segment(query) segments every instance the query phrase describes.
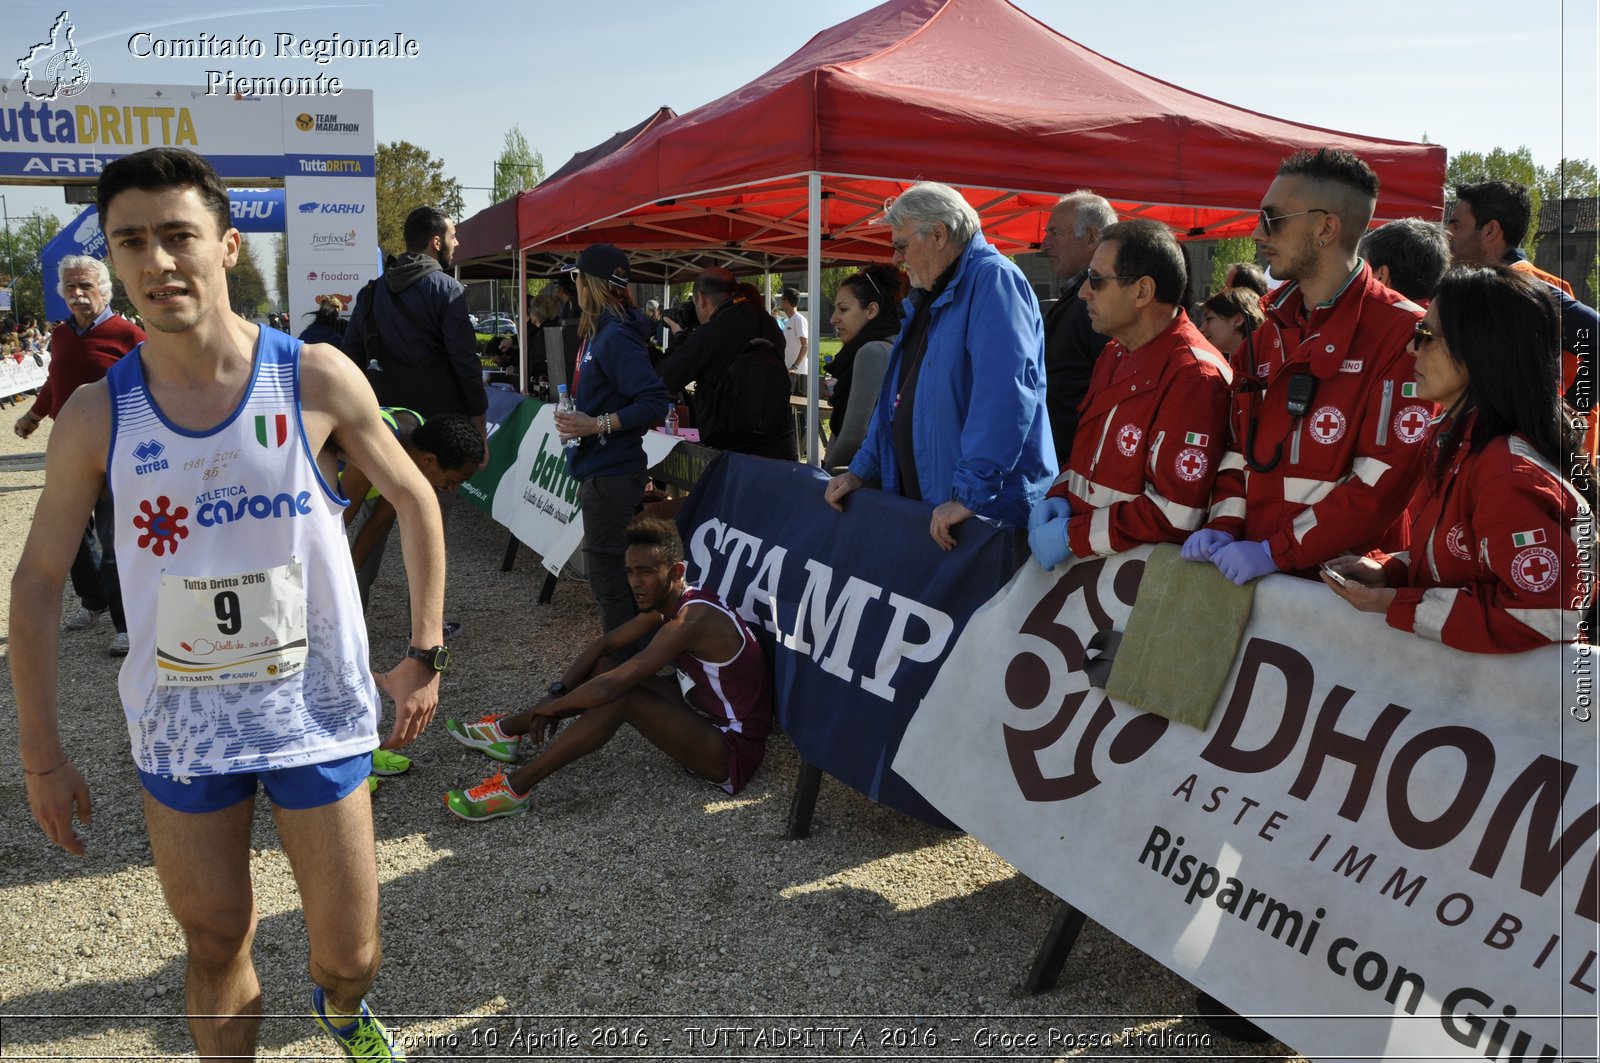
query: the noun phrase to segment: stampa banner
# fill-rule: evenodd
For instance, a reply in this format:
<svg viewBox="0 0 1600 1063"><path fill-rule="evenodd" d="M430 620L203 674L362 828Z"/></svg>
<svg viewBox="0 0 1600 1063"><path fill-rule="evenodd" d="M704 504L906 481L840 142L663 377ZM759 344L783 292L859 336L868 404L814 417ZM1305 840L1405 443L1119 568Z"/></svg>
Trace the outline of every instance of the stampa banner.
<svg viewBox="0 0 1600 1063"><path fill-rule="evenodd" d="M1012 569L1015 532L973 517L957 527L958 547L945 553L931 539L929 505L867 489L850 494L841 515L822 500L827 477L813 466L725 453L709 466L678 516L691 581L716 592L745 618L773 665L778 721L804 759L883 804L936 825L948 823L889 767L906 725L973 611L1003 586Z"/></svg>
<svg viewBox="0 0 1600 1063"><path fill-rule="evenodd" d="M1592 657L1588 646L1551 647L1520 655L1473 656L1424 641L1350 608L1320 584L1283 576L1263 579L1225 687L1204 733L1111 700L1082 671L1086 645L1099 629L1125 630L1150 547L1111 558L1083 560L1051 575L1030 563L968 624L906 732L893 767L943 813L1027 874L1111 930L1315 1059L1594 1059L1596 1050L1597 784ZM1170 668L1213 650L1206 630L1193 630L1170 646Z"/></svg>

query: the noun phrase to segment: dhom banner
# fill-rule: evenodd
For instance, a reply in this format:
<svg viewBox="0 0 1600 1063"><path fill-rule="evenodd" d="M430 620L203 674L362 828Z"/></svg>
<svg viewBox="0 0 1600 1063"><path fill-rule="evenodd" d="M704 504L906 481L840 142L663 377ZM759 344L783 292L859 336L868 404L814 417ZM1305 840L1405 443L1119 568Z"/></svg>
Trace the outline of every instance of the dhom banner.
<svg viewBox="0 0 1600 1063"><path fill-rule="evenodd" d="M1516 655L1468 655L1389 628L1380 615L1355 612L1320 583L1269 575L1259 586L1227 680L1204 732L1111 700L1082 670L1089 639L1101 629L1125 630L1150 547L1107 559L1086 559L1049 575L1030 563L966 627L905 735L894 765L933 805L1024 872L1111 930L1313 1058L1593 1060L1596 1052L1597 753L1590 647L1570 645ZM1206 629L1174 636L1167 667L1218 649Z"/></svg>
<svg viewBox="0 0 1600 1063"><path fill-rule="evenodd" d="M555 406L525 399L490 438L490 463L463 486L462 491L539 555L547 571L559 573L583 539L578 500L578 483L569 474L565 452L554 423ZM677 438L653 431L645 433L644 442L647 463L654 467L680 442Z"/></svg>
<svg viewBox="0 0 1600 1063"><path fill-rule="evenodd" d="M690 580L716 592L746 620L773 664L778 722L806 760L873 799L931 823L947 822L890 768L904 729L974 610L1003 586L1012 571L1016 532L973 517L957 527L957 549L943 552L929 535L930 506L865 488L849 495L842 515L822 501L827 476L807 465L725 453L709 466L677 518L688 554Z"/></svg>

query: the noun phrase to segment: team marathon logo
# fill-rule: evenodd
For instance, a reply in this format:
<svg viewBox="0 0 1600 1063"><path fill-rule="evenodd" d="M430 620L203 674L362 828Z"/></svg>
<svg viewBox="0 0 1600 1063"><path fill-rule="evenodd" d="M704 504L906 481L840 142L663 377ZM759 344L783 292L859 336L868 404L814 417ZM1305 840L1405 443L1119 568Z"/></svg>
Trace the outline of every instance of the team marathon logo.
<svg viewBox="0 0 1600 1063"><path fill-rule="evenodd" d="M77 95L89 87L91 72L88 62L76 48L74 41L75 28L68 11L63 10L52 25L48 39L32 46L16 61L25 94L37 101L46 102Z"/></svg>
<svg viewBox="0 0 1600 1063"><path fill-rule="evenodd" d="M1309 423L1309 430L1312 438L1316 443L1331 444L1342 438L1347 428L1347 421L1343 413L1337 408L1330 405L1318 409L1312 416Z"/></svg>
<svg viewBox="0 0 1600 1063"><path fill-rule="evenodd" d="M171 509L171 500L164 495L157 497L153 505L149 500L140 501L140 514L133 517L133 524L141 531L136 543L138 548L149 550L158 557L176 553L180 540L188 537L190 529L183 523L188 514L187 507L180 506Z"/></svg>
<svg viewBox="0 0 1600 1063"><path fill-rule="evenodd" d="M1137 451L1142 435L1142 431L1137 425L1127 424L1120 429L1116 436L1116 443L1119 450L1124 456L1133 456Z"/></svg>
<svg viewBox="0 0 1600 1063"><path fill-rule="evenodd" d="M355 122L341 122L338 114L324 114L300 113L295 120L296 128L302 132L331 133L343 135L351 135L360 133L360 124Z"/></svg>
<svg viewBox="0 0 1600 1063"><path fill-rule="evenodd" d="M162 457L167 448L158 440L154 439L140 443L134 447L132 452L138 463L134 468L135 475L142 475L163 471L169 468L169 462Z"/></svg>

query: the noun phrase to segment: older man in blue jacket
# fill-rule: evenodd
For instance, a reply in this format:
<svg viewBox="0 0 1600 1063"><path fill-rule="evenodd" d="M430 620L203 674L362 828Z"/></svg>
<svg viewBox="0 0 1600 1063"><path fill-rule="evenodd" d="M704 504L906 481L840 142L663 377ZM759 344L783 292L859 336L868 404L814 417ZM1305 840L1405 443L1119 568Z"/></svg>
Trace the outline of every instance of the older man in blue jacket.
<svg viewBox="0 0 1600 1063"><path fill-rule="evenodd" d="M896 261L904 263L913 290L865 440L846 473L833 477L826 490L827 503L842 511L846 495L874 481L887 491L934 504L929 532L943 550L955 547L954 526L975 514L1013 525L1025 524L1030 507L1042 498L1054 475L1053 444L1046 411L1042 320L1036 297L1020 270L985 241L976 212L958 192L946 185L928 182L914 185L890 204L883 220L890 226Z"/></svg>

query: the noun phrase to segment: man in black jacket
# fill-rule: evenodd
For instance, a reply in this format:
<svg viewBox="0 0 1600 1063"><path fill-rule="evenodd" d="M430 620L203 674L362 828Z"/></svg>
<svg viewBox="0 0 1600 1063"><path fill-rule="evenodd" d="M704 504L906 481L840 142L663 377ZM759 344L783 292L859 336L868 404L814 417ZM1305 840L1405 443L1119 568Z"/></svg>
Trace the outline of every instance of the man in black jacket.
<svg viewBox="0 0 1600 1063"><path fill-rule="evenodd" d="M657 369L671 393L695 382L701 440L709 446L770 457L795 459L796 441L787 410L788 376L781 359L785 341L781 327L747 291L742 293L736 280L726 269L712 267L697 276L692 295L700 326L680 336L681 326L669 316L666 321L674 333L674 342ZM739 438L727 435L720 425L704 423L705 398L717 387L736 358L751 340L767 340L784 379L783 420L788 430L768 439Z"/></svg>
<svg viewBox="0 0 1600 1063"><path fill-rule="evenodd" d="M409 213L403 229L407 250L390 264L381 278L358 294L341 348L362 367L376 358L382 371L369 373L381 406L409 408L428 418L445 412L469 415L483 434L487 399L464 287L449 273L456 243L454 222L434 207L422 206Z"/></svg>
<svg viewBox="0 0 1600 1063"><path fill-rule="evenodd" d="M1059 469L1067 468L1079 415L1077 407L1087 391L1094 364L1107 339L1091 328L1085 303L1077 297L1103 230L1119 220L1107 200L1086 189L1064 196L1052 210L1040 248L1065 286L1044 319L1047 409Z"/></svg>

